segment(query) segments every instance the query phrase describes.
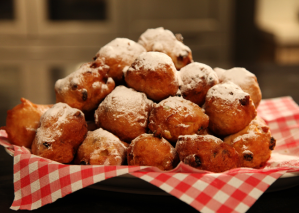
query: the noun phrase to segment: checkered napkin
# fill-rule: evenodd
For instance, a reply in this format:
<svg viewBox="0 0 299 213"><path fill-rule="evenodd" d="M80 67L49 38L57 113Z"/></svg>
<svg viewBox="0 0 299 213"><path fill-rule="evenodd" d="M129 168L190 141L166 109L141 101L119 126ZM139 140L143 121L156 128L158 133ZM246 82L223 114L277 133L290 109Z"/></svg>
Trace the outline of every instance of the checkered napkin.
<svg viewBox="0 0 299 213"><path fill-rule="evenodd" d="M276 148L264 169L239 168L220 173L214 173L206 171L198 170L181 163L174 170L163 172L154 167L124 166L113 166L65 165L33 155L25 148L11 145L6 139L7 136L5 131L0 131L0 144L10 151L14 153L14 185L15 197L11 209L17 210L22 209L32 210L52 202L69 194L75 191L106 179L128 173L138 178L140 178L156 186L192 206L199 211L204 212L246 212L254 203L267 189L272 184L282 175L287 172L299 172L299 109L296 103L289 97L282 97L282 98L263 100L258 109L258 113L268 124L274 136L277 140Z"/></svg>

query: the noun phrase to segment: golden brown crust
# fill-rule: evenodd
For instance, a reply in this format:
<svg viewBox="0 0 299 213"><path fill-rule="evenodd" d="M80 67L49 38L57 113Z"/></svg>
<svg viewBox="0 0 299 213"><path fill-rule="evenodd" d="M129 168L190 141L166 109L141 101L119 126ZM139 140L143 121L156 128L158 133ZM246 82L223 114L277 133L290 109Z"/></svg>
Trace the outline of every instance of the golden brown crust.
<svg viewBox="0 0 299 213"><path fill-rule="evenodd" d="M272 136L269 128L266 124L261 118L257 116L254 120L251 121L249 125L239 132L224 138L224 142L234 147L238 152L242 167L259 168L263 167L271 156L271 150L274 150L276 140Z"/></svg>
<svg viewBox="0 0 299 213"><path fill-rule="evenodd" d="M148 118L152 105L152 101L148 100L145 94L136 91L130 88L123 86L118 86L111 92L99 106L95 113L95 122L97 126L102 128L112 133L118 137L123 141L130 143L133 139L142 134L147 132Z"/></svg>
<svg viewBox="0 0 299 213"><path fill-rule="evenodd" d="M79 146L85 138L87 133L87 125L85 120L84 115L80 110L70 107L66 104L62 103L57 103L45 113L41 116L41 124L37 131L36 135L32 144L32 153L36 155L56 161L62 163L70 163L73 159L76 152Z"/></svg>
<svg viewBox="0 0 299 213"><path fill-rule="evenodd" d="M6 123L6 127L0 127L7 132L9 141L14 144L20 146L24 146L30 148L36 133L36 129L38 128L40 122L40 118L45 111L49 109L53 105L39 105L35 104L24 98L20 98L22 103L16 106L12 109L7 111Z"/></svg>
<svg viewBox="0 0 299 213"><path fill-rule="evenodd" d="M151 166L155 166L162 170L170 170L175 168L178 163L178 157L173 146L169 142L163 138L154 137L152 134L142 134L133 140L128 149L127 156L128 165Z"/></svg>
<svg viewBox="0 0 299 213"><path fill-rule="evenodd" d="M240 87L232 83L224 83L213 86L208 92L205 101L204 107L206 114L210 117L209 128L215 135L224 136L236 133L246 127L256 115L256 111L253 103L248 93L243 92Z"/></svg>
<svg viewBox="0 0 299 213"><path fill-rule="evenodd" d="M149 52L145 53L142 53L134 62L127 71L125 75L125 80L128 86L140 92L144 92L148 98L158 102L170 96L174 96L177 92L179 88L178 80L176 74L176 70L171 60L168 56L163 53L155 52Z"/></svg>
<svg viewBox="0 0 299 213"><path fill-rule="evenodd" d="M55 85L56 103L61 102L65 103L74 108L76 108L86 113L96 109L98 105L114 88L115 84L112 78L108 78L107 73L110 67L104 65L104 61L100 60L96 60L95 62L85 63L80 68L63 79L58 80Z"/></svg>
<svg viewBox="0 0 299 213"><path fill-rule="evenodd" d="M186 135L195 134L199 131L202 131L208 127L209 122L209 118L199 106L190 101L184 99L180 97L169 97L158 104L154 104L154 105L149 118L149 123L148 127L155 134L161 134L164 138L173 143L175 143L180 135Z"/></svg>
<svg viewBox="0 0 299 213"><path fill-rule="evenodd" d="M88 132L87 136L83 142L78 149L76 157L74 162L75 164L92 165L122 165L125 161L127 153L127 149L128 145L127 143L123 142L117 137L107 131L100 128L94 131Z"/></svg>
<svg viewBox="0 0 299 213"><path fill-rule="evenodd" d="M240 163L238 154L234 148L225 143L220 139L210 135L187 135L185 136L180 136L176 145L176 150L178 154L181 161L195 168L215 172L222 172L231 169L239 167Z"/></svg>

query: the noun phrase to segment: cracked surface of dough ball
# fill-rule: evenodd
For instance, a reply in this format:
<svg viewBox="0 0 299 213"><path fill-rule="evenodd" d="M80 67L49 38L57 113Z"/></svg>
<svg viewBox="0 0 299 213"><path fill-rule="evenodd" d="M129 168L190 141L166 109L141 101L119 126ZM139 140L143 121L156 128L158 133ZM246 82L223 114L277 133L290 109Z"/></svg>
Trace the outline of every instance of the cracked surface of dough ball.
<svg viewBox="0 0 299 213"><path fill-rule="evenodd" d="M151 166L155 166L162 170L170 170L176 167L179 161L177 154L174 147L166 140L163 138L156 137L151 134L142 134L133 140L128 149L127 155L128 165Z"/></svg>
<svg viewBox="0 0 299 213"><path fill-rule="evenodd" d="M154 104L153 108L150 114L148 128L156 135L160 135L166 139L170 142L175 143L180 135L190 135L199 133L207 128L209 123L209 118L204 112L204 110L197 105L190 101L186 100L181 97L169 97L158 104Z"/></svg>
<svg viewBox="0 0 299 213"><path fill-rule="evenodd" d="M256 77L254 74L244 68L238 67L233 68L228 70L225 70L220 68L216 68L214 69L215 71L218 75L221 82L226 82L230 81L240 86L243 91L249 94L254 103L255 107L256 108L257 108L262 98L262 94Z"/></svg>
<svg viewBox="0 0 299 213"><path fill-rule="evenodd" d="M74 108L77 108L85 113L96 109L101 101L114 89L115 85L113 79L108 77L107 74L109 67L105 65L103 61L97 60L99 61L82 64L80 68L66 77L57 81L55 85L56 103L61 102L65 103Z"/></svg>
<svg viewBox="0 0 299 213"><path fill-rule="evenodd" d="M181 79L182 85L181 83L180 89L181 93L184 98L193 102L201 106L204 104L206 95L208 90L214 85L219 83L217 74L216 73L212 68L207 65L201 63L195 62L194 62L187 65L180 70L179 75Z"/></svg>
<svg viewBox="0 0 299 213"><path fill-rule="evenodd" d="M136 42L126 38L116 38L101 48L97 53L95 58L104 58L105 60L105 64L106 64L111 68L108 72L108 76L113 78L117 85L122 84L124 81L123 77L123 73L134 61L141 53L146 52L145 48L143 46Z"/></svg>
<svg viewBox="0 0 299 213"><path fill-rule="evenodd" d="M276 140L272 136L269 128L266 124L261 118L257 116L256 118L251 121L249 125L239 132L224 138L224 142L234 147L239 154L240 161L241 161L241 167L259 168L263 167L269 159L271 155L271 151L275 149L274 148L276 144Z"/></svg>
<svg viewBox="0 0 299 213"><path fill-rule="evenodd" d="M229 170L235 168L239 167L240 163L238 154L234 148L229 145L225 143L220 139L214 136L210 135L187 135L183 136L180 136L177 143L175 148L178 154L181 161L186 164L198 169L207 170L213 172L221 172Z"/></svg>
<svg viewBox="0 0 299 213"><path fill-rule="evenodd" d="M142 134L147 132L148 119L150 111L152 107L152 101L148 99L145 94L136 91L130 88L121 85L118 86L104 99L95 112L95 122L97 126L102 128L112 133L118 137L123 141L130 143L133 139Z"/></svg>
<svg viewBox="0 0 299 213"><path fill-rule="evenodd" d="M205 103L203 107L206 113L210 119L209 124L209 128L215 135L220 136L225 136L236 133L246 127L256 115L255 107L251 99L249 94L244 92L241 88L232 82L218 84L210 88L207 94Z"/></svg>
<svg viewBox="0 0 299 213"><path fill-rule="evenodd" d="M170 31L163 28L164 27L158 27L160 28L148 29L142 34L141 35L138 41L139 45L140 44L148 51L162 52L168 55L172 60L177 70L181 70L180 69L193 61L192 57L192 53L190 48L184 44L183 45L182 39L178 40L174 34Z"/></svg>
<svg viewBox="0 0 299 213"><path fill-rule="evenodd" d="M62 163L70 163L73 159L76 152L79 146L85 138L88 131L86 122L84 116L83 112L77 109L71 107L64 103L57 103L51 108L46 111L41 117L40 122L40 126L37 130L36 135L32 144L32 154Z"/></svg>
<svg viewBox="0 0 299 213"><path fill-rule="evenodd" d="M36 134L36 131L39 125L42 114L49 109L53 105L43 105L35 104L24 98L21 98L21 104L19 104L10 110L7 111L6 126L0 128L5 130L7 132L9 141L16 145L20 146L24 146L28 148L31 148L32 143Z"/></svg>
<svg viewBox="0 0 299 213"><path fill-rule="evenodd" d="M168 97L176 94L179 88L179 84L177 75L176 70L172 61L166 54L158 52L147 52L141 54L134 62L127 71L125 75L125 80L128 86L140 92L144 92L147 96L149 98L155 101L160 101Z"/></svg>
<svg viewBox="0 0 299 213"><path fill-rule="evenodd" d="M92 165L121 165L125 162L127 153L127 149L128 145L127 143L123 142L117 137L111 133L101 128L100 128L93 131L89 131L85 139L78 149L77 154L75 160L75 164Z"/></svg>

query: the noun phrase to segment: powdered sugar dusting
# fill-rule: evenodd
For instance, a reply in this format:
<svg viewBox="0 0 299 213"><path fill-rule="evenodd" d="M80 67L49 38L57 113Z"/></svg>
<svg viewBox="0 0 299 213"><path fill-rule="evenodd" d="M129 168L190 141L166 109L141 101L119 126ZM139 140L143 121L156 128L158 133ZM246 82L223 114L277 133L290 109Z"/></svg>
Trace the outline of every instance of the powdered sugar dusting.
<svg viewBox="0 0 299 213"><path fill-rule="evenodd" d="M186 111L189 113L187 114L192 116L193 110L194 112L194 107L199 107L193 103L192 102L182 98L183 97L170 97L166 99L165 99L158 104L157 105L156 107L161 107L161 105L164 109L165 110L172 110L177 113L182 113L180 112Z"/></svg>
<svg viewBox="0 0 299 213"><path fill-rule="evenodd" d="M242 152L244 154L253 155L253 154L249 149L248 151L247 149Z"/></svg>
<svg viewBox="0 0 299 213"><path fill-rule="evenodd" d="M228 83L218 84L214 86L208 90L206 98L207 100L213 98L211 97L215 97L223 100L229 103L234 103L232 102L238 101L246 96L249 96L249 94L244 92L239 86L231 82L226 82Z"/></svg>
<svg viewBox="0 0 299 213"><path fill-rule="evenodd" d="M196 62L194 62L187 65L180 70L180 77L182 81L181 90L184 94L187 91L195 89L201 83L205 82L208 84L210 84L216 80L218 81L218 79L217 75L213 69L209 66L208 65Z"/></svg>
<svg viewBox="0 0 299 213"><path fill-rule="evenodd" d="M217 142L215 143L220 143L222 142L221 139L218 138L212 135L200 135L194 134L192 135L182 135L178 137L178 141L177 143L178 145L182 145L182 144L187 142L188 140L188 139L193 142L196 142L201 138L202 141L208 140L206 141L212 141L210 140Z"/></svg>
<svg viewBox="0 0 299 213"><path fill-rule="evenodd" d="M44 142L54 142L56 137L58 137L62 135L62 125L68 122L70 117L79 112L83 118L85 116L84 115L82 111L73 108L64 103L56 103L53 107L47 110L41 117L41 127L37 129L37 133L36 137L38 138L37 144L40 144ZM51 120L51 128L45 128L44 125L48 120Z"/></svg>
<svg viewBox="0 0 299 213"><path fill-rule="evenodd" d="M103 106L107 107L110 111L114 112L113 116L115 115L114 119L116 120L121 117L124 117L125 119L129 119L127 115L135 115L133 116L129 116L130 118L135 120L131 122L137 122L141 124L145 127L147 125L148 115L148 109L151 104L152 106L152 101L149 100L144 93L138 92L130 88L121 85L117 87L104 99L104 100L100 105L100 107ZM96 115L95 120L96 118L96 123L98 122L98 118ZM140 112L138 117L137 115L136 117L136 112Z"/></svg>
<svg viewBox="0 0 299 213"><path fill-rule="evenodd" d="M100 139L101 138L105 138L105 140L110 142L113 143L120 143L123 148L127 148L124 146L125 145L121 143L120 139L108 131L105 130L101 128L100 128L96 130L92 131L93 137Z"/></svg>
<svg viewBox="0 0 299 213"><path fill-rule="evenodd" d="M214 70L216 73L218 77L220 82L222 82L224 77L224 75L226 71L227 70L217 67L215 68L214 69Z"/></svg>
<svg viewBox="0 0 299 213"><path fill-rule="evenodd" d="M130 146L131 147L132 147L130 154L133 155L134 155L134 150L135 144L141 140L143 139L141 138L151 138L156 139L154 135L152 134L151 134L146 133L142 134L137 137L133 140L131 141ZM162 144L168 145L170 149L169 148L169 153L170 153L174 156L176 155L176 151L174 147L164 138L162 137L163 138L159 139L159 142L164 143Z"/></svg>
<svg viewBox="0 0 299 213"><path fill-rule="evenodd" d="M244 141L250 140L258 136L256 134L253 130L249 130L246 134L241 135L235 138L232 143L235 143L241 140ZM245 148L247 147L242 147Z"/></svg>
<svg viewBox="0 0 299 213"><path fill-rule="evenodd" d="M92 85L92 86L94 89L98 88L102 87L101 86L100 82L94 82Z"/></svg>
<svg viewBox="0 0 299 213"><path fill-rule="evenodd" d="M161 69L166 71L165 66L166 65L168 65L170 67L174 74L176 73L176 69L172 60L169 56L163 53L159 52L145 52L147 53L142 53L142 54L138 56L134 63L134 66L132 66L128 69L131 71L135 71L133 70L139 71L141 68L147 70L154 71L158 69Z"/></svg>
<svg viewBox="0 0 299 213"><path fill-rule="evenodd" d="M257 116L250 122L246 129L246 134L244 134L240 135L233 140L232 143L235 143L241 140L245 142L246 141L248 140L249 141L255 138L259 137L260 136L256 133L264 133L266 132L262 129L265 127L267 127L267 131L266 133L270 134L270 131L268 127L261 118ZM246 150L247 148L244 144L243 146L243 150Z"/></svg>
<svg viewBox="0 0 299 213"><path fill-rule="evenodd" d="M192 51L191 50L188 46L185 45L181 42L177 40L176 39L173 51L173 53L176 57L180 56L184 57L189 55L188 54Z"/></svg>
<svg viewBox="0 0 299 213"><path fill-rule="evenodd" d="M223 82L231 81L232 82L238 85L242 88L245 88L252 84L252 81L255 81L256 77L255 75L244 68L238 67L237 67L230 69L225 71L225 69L223 72L223 69L217 68L218 72L220 72L222 77Z"/></svg>
<svg viewBox="0 0 299 213"><path fill-rule="evenodd" d="M116 38L104 46L98 51L97 55L98 57L111 58L120 58L122 61L127 62L130 64L135 60L137 56L146 51L143 46L137 43L136 42L126 38Z"/></svg>
<svg viewBox="0 0 299 213"><path fill-rule="evenodd" d="M84 73L91 73L94 77L94 79L99 78L100 78L101 73L99 73L99 70L103 68L101 67L93 68L91 67L91 63L84 63L80 68L69 75L62 79L57 80L55 84L55 90L63 95L64 94L74 86L77 87L78 91L82 91L85 89L83 88L78 89L80 88L77 86L81 85L84 85ZM96 89L104 85L106 85L102 83L97 81L92 84L92 88Z"/></svg>
<svg viewBox="0 0 299 213"><path fill-rule="evenodd" d="M151 29L147 29L140 37L138 41L142 46L144 46L147 51L152 51L163 52L167 54L173 54L176 56L186 56L191 52L190 48L183 44L182 42L178 41L172 32L168 30L166 30L162 27L158 27L160 28Z"/></svg>
<svg viewBox="0 0 299 213"><path fill-rule="evenodd" d="M91 136L95 139L100 142L100 147L96 148L90 155L90 160L95 160L100 156L102 152L104 152L108 151L108 156L105 160L103 165L111 165L110 158L114 158L118 165L121 165L123 160L125 157L127 148L120 140L120 139L111 133L101 128L100 128L96 130L92 132L91 132L89 136Z"/></svg>
<svg viewBox="0 0 299 213"><path fill-rule="evenodd" d="M140 37L138 41L142 46L144 46L147 51L156 51L161 52L166 49L166 50L170 51L171 48L173 48L173 43L177 40L171 31L167 30L164 30L163 26L158 28L152 29L147 29Z"/></svg>

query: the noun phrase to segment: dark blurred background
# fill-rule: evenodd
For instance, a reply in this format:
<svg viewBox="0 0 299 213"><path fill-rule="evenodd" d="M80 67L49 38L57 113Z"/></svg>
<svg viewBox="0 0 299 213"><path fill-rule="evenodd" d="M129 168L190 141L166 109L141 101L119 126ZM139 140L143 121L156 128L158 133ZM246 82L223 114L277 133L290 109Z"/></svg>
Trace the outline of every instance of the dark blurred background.
<svg viewBox="0 0 299 213"><path fill-rule="evenodd" d="M291 96L299 104L299 0L168 0L25 0L0 0L0 126L5 125L6 111L20 103L20 98L24 97L38 104L49 104L55 102L54 85L56 80L74 71L79 64L90 61L101 47L116 37L124 37L137 41L140 35L148 28L164 27L175 33L181 33L184 38L184 43L190 47L195 61L207 64L213 67L221 67L227 69L237 66L246 68L257 76L264 98L270 98L284 96Z"/></svg>

